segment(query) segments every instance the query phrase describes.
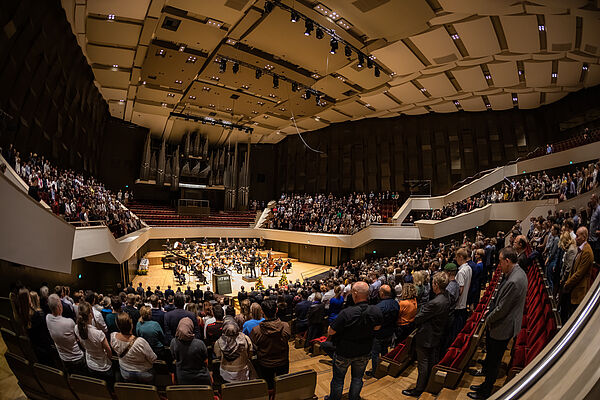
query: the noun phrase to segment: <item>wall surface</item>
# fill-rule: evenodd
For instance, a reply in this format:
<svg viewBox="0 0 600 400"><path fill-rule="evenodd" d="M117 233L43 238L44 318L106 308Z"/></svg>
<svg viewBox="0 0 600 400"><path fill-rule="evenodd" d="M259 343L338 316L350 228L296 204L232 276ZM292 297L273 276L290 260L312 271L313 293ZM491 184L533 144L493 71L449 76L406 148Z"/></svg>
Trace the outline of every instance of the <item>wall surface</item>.
<svg viewBox="0 0 600 400"><path fill-rule="evenodd" d="M0 108L11 116L4 129L0 129L0 147L13 143L22 154L33 152L44 155L60 166L96 173L101 162L100 158L106 120L109 114L108 107L93 82L94 76L79 46L58 0L7 0L0 2L0 60Z"/></svg>

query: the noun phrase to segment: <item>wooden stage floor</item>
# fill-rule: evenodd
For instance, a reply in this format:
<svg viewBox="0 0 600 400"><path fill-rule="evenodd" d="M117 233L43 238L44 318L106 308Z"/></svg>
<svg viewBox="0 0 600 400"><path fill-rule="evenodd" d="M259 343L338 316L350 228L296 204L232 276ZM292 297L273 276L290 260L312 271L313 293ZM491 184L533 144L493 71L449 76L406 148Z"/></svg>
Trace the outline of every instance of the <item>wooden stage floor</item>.
<svg viewBox="0 0 600 400"><path fill-rule="evenodd" d="M160 260L165 254L161 251L147 253L145 257L149 259L150 263L147 275L143 276L136 275L132 282L135 288L140 282L145 289L150 285L154 291L156 286L160 286L163 291L170 285L175 291L178 286L184 291L186 286L196 287L197 282L193 281L181 286L173 279L173 273L171 269L163 269ZM289 282L294 282L299 278L301 282L306 278L314 276L329 270L330 266L301 262L295 259L291 258L292 264L292 272L286 275ZM248 292L255 282L245 282L240 274L234 272L231 274L232 294L235 296L243 285ZM281 273L276 273L275 277L262 276L263 283L266 287L277 284L281 277ZM280 257L285 260L287 257L287 253L273 252L274 257ZM211 281L208 286L213 290ZM204 289L207 285L200 285Z"/></svg>

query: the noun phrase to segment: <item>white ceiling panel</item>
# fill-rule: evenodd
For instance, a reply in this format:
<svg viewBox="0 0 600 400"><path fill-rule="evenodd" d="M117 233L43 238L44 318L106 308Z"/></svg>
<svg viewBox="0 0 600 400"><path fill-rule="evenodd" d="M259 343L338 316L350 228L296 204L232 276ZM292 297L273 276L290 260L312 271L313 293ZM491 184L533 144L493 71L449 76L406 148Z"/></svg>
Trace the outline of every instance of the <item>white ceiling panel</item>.
<svg viewBox="0 0 600 400"><path fill-rule="evenodd" d="M558 64L558 68L557 85L562 86L573 86L578 84L582 71L583 63L575 61L564 61L560 60Z"/></svg>
<svg viewBox="0 0 600 400"><path fill-rule="evenodd" d="M477 96L473 97L460 100L460 104L463 110L468 111L484 111L487 109L483 100L481 96Z"/></svg>
<svg viewBox="0 0 600 400"><path fill-rule="evenodd" d="M449 12L478 14L485 15L496 15L513 14L522 12L523 10L520 4L510 0L438 0L438 1L444 10Z"/></svg>
<svg viewBox="0 0 600 400"><path fill-rule="evenodd" d="M354 89L347 84L342 79L336 78L330 75L327 75L316 82L312 87L317 90L321 91L332 97L336 99L346 99L349 95L353 95L357 93ZM349 91L353 93L344 94Z"/></svg>
<svg viewBox="0 0 600 400"><path fill-rule="evenodd" d="M433 75L429 76L424 76L416 80L427 90L427 92L434 97L443 97L452 95L456 94L456 90L446 75L442 73L442 74Z"/></svg>
<svg viewBox="0 0 600 400"><path fill-rule="evenodd" d="M483 74L483 72L480 66L476 66L474 67L467 67L469 68L462 67L456 68L451 71L460 86L464 92L470 92L484 90L488 88L487 82Z"/></svg>
<svg viewBox="0 0 600 400"><path fill-rule="evenodd" d="M379 94L363 96L360 97L363 102L369 104L373 107L378 110L388 110L397 107L399 104L387 95L383 93L379 93Z"/></svg>
<svg viewBox="0 0 600 400"><path fill-rule="evenodd" d="M404 75L412 73L425 67L422 63L408 47L402 42L402 41L398 41L371 53L378 58L377 59L387 66L398 75Z"/></svg>
<svg viewBox="0 0 600 400"><path fill-rule="evenodd" d="M441 113L447 113L454 112L458 111L454 103L450 101L446 101L448 102L443 102L433 105L429 106L434 112Z"/></svg>
<svg viewBox="0 0 600 400"><path fill-rule="evenodd" d="M367 67L357 68L358 61L356 61L340 69L338 73L352 82L358 85L364 89L369 90L380 86L391 80L391 77L384 72L382 70L379 77L375 77L374 73L374 69L368 69Z"/></svg>
<svg viewBox="0 0 600 400"><path fill-rule="evenodd" d="M546 93L545 96L545 103L543 104L549 104L559 100L565 97L568 93L569 92L556 92L552 93Z"/></svg>
<svg viewBox="0 0 600 400"><path fill-rule="evenodd" d="M519 83L518 71L516 62L509 61L505 62L495 61L497 62L488 63L487 66L489 70L492 77L493 82L496 87L509 87L518 85Z"/></svg>
<svg viewBox="0 0 600 400"><path fill-rule="evenodd" d="M416 107L409 109L402 112L403 114L412 115L418 115L427 114L428 112L427 108L423 107Z"/></svg>
<svg viewBox="0 0 600 400"><path fill-rule="evenodd" d="M123 100L127 99L127 90L123 89L115 89L103 87L100 87L99 90L105 100Z"/></svg>
<svg viewBox="0 0 600 400"><path fill-rule="evenodd" d="M552 62L550 61L536 62L538 61L525 61L524 64L525 79L527 87L543 87L551 85L552 73Z"/></svg>
<svg viewBox="0 0 600 400"><path fill-rule="evenodd" d="M315 117L311 117L309 118L304 118L297 120L297 125L305 130L316 130L327 126L329 125L320 119Z"/></svg>
<svg viewBox="0 0 600 400"><path fill-rule="evenodd" d="M584 81L584 86L587 87L591 87L600 84L600 65L596 64L593 64L588 67Z"/></svg>
<svg viewBox="0 0 600 400"><path fill-rule="evenodd" d="M116 88L127 89L129 82L130 73L125 71L114 71L111 69L104 69L94 68L93 71L97 81L104 87Z"/></svg>
<svg viewBox="0 0 600 400"><path fill-rule="evenodd" d="M374 111L359 103L355 101L346 103L337 105L336 104L335 109L345 114L351 115L354 117L359 117L374 113Z"/></svg>
<svg viewBox="0 0 600 400"><path fill-rule="evenodd" d="M246 1L212 0L208 1L204 0L200 1L196 0L168 0L168 5L180 9L188 11L199 16L211 17L219 21L225 22L231 25L235 24L242 16L244 10L251 6L254 2Z"/></svg>
<svg viewBox="0 0 600 400"><path fill-rule="evenodd" d="M133 64L135 52L134 50L89 44L87 46L87 56L90 61L95 64L101 64L110 66L117 65L120 67L130 68Z"/></svg>
<svg viewBox="0 0 600 400"><path fill-rule="evenodd" d="M333 109L329 109L324 111L317 114L315 115L318 117L325 120L333 123L336 122L340 122L344 121L348 119L348 116L344 114L338 112Z"/></svg>
<svg viewBox="0 0 600 400"><path fill-rule="evenodd" d="M148 7L151 0L87 0L87 12L91 14L107 15L112 14L118 17L142 20L145 18Z"/></svg>
<svg viewBox="0 0 600 400"><path fill-rule="evenodd" d="M500 16L500 20L503 28L508 45L509 51L516 53L529 53L538 52L540 49L539 34L537 21L537 17L534 15L526 15L522 16Z"/></svg>
<svg viewBox="0 0 600 400"><path fill-rule="evenodd" d="M512 95L509 93L501 93L503 94L489 95L487 96L491 106L492 110L504 110L513 108Z"/></svg>
<svg viewBox="0 0 600 400"><path fill-rule="evenodd" d="M518 107L521 109L530 109L539 107L540 103L540 97L541 93L535 92L531 93L522 93L518 95Z"/></svg>
<svg viewBox="0 0 600 400"><path fill-rule="evenodd" d="M545 27L547 42L547 49L550 51L557 51L562 52L571 50L574 48L576 41L576 17L571 15L553 15L549 14L545 16Z"/></svg>
<svg viewBox="0 0 600 400"><path fill-rule="evenodd" d="M216 47L226 35L226 31L192 19L166 14L162 14L155 32L155 36L159 39L169 41L174 43L183 44L194 49L209 53L213 51ZM181 21L177 30L175 31L163 28L164 19L168 17L171 19L176 19Z"/></svg>
<svg viewBox="0 0 600 400"><path fill-rule="evenodd" d="M87 18L86 30L88 43L117 45L131 47L133 48L137 46L142 26L143 25L126 22L121 22L92 18Z"/></svg>
<svg viewBox="0 0 600 400"><path fill-rule="evenodd" d="M580 49L586 53L598 56L600 53L600 19L588 18L583 21L582 32L582 39Z"/></svg>
<svg viewBox="0 0 600 400"><path fill-rule="evenodd" d="M445 64L462 58L462 57L445 28L440 27L416 36L411 36L410 39L427 59L433 64Z"/></svg>
<svg viewBox="0 0 600 400"><path fill-rule="evenodd" d="M413 84L409 82L407 83L390 88L389 91L392 95L404 103L414 103L426 100L428 98Z"/></svg>
<svg viewBox="0 0 600 400"><path fill-rule="evenodd" d="M490 17L482 17L467 22L455 23L454 27L459 35L468 52L469 56L474 57L481 57L498 53L501 51Z"/></svg>

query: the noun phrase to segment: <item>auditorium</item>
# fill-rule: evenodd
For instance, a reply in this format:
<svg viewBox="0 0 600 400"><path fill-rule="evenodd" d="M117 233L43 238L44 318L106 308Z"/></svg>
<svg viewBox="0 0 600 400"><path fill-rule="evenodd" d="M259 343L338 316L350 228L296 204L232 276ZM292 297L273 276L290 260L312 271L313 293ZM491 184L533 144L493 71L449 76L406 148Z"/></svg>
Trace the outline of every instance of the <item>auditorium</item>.
<svg viewBox="0 0 600 400"><path fill-rule="evenodd" d="M5 0L0 5L0 400L322 400L473 399L592 400L600 395L600 102L600 0Z"/></svg>

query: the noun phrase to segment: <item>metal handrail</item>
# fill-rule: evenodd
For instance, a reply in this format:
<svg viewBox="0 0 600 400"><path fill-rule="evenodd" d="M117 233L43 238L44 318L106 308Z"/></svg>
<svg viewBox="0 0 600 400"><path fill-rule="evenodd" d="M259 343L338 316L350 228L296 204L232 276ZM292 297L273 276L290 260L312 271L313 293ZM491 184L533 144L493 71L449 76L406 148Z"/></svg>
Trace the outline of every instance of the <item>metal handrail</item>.
<svg viewBox="0 0 600 400"><path fill-rule="evenodd" d="M92 226L106 226L106 222L103 220L95 220L91 221L68 221L69 224L83 227Z"/></svg>
<svg viewBox="0 0 600 400"><path fill-rule="evenodd" d="M178 206L183 207L210 207L210 203L209 200L186 199L179 199L178 202Z"/></svg>

